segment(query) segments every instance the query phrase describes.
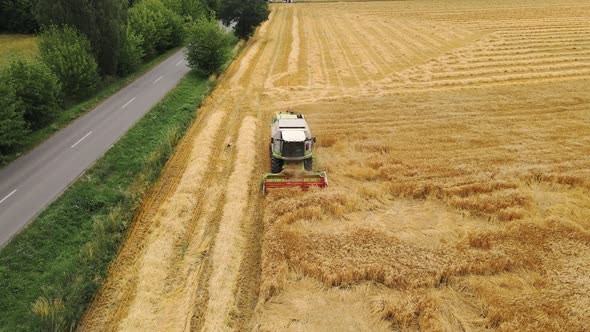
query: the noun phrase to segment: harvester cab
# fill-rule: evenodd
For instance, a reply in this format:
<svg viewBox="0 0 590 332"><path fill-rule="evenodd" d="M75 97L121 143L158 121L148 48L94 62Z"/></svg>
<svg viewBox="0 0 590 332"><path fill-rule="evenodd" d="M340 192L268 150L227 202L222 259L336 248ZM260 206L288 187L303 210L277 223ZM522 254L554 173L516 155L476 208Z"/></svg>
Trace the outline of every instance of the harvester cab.
<svg viewBox="0 0 590 332"><path fill-rule="evenodd" d="M325 188L328 183L326 172L313 172L313 148L316 138L311 135L311 132L303 115L299 113L289 112L281 112L274 115L271 125L271 140L269 148L271 163L271 173L265 173L263 179L263 192L266 193L269 188L300 187L304 190L312 186Z"/></svg>

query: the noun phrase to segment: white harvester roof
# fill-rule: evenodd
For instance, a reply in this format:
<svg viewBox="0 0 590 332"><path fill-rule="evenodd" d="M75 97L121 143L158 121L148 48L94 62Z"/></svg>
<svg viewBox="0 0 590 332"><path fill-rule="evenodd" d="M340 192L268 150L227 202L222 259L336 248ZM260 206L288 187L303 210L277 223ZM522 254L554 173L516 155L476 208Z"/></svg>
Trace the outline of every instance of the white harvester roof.
<svg viewBox="0 0 590 332"><path fill-rule="evenodd" d="M305 120L303 119L298 118L296 119L280 119L278 120L279 128L282 129L306 129L307 125Z"/></svg>
<svg viewBox="0 0 590 332"><path fill-rule="evenodd" d="M282 133L282 138L284 141L291 142L300 142L305 141L306 137L305 132L302 130L283 130Z"/></svg>

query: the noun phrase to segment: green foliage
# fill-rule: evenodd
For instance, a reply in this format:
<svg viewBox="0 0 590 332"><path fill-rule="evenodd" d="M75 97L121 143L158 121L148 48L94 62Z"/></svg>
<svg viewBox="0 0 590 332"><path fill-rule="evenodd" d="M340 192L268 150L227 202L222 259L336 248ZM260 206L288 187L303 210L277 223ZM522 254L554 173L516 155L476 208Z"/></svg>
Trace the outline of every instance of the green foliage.
<svg viewBox="0 0 590 332"><path fill-rule="evenodd" d="M88 96L96 87L99 80L96 61L91 54L90 44L87 38L74 28L67 26L50 26L41 33L39 39L39 48L42 60L53 72L59 79L66 96L77 98Z"/></svg>
<svg viewBox="0 0 590 332"><path fill-rule="evenodd" d="M191 67L199 70L206 74L211 74L219 70L224 63L228 60L231 55L232 35L224 33L216 20L212 19L201 18L194 21L188 29L187 44L187 49L186 53L188 62Z"/></svg>
<svg viewBox="0 0 590 332"><path fill-rule="evenodd" d="M95 53L99 67L104 74L110 75L117 73L119 58L126 41L127 17L128 4L126 0L94 0L94 12L96 19L96 29L99 35L90 40Z"/></svg>
<svg viewBox="0 0 590 332"><path fill-rule="evenodd" d="M158 0L143 0L129 9L129 25L133 33L143 38L142 48L148 58L181 44L184 38L183 22L182 17L167 7Z"/></svg>
<svg viewBox="0 0 590 332"><path fill-rule="evenodd" d="M164 5L169 8L182 17L184 17L195 20L202 17L208 17L212 16L212 12L207 3L206 0L161 0Z"/></svg>
<svg viewBox="0 0 590 332"><path fill-rule="evenodd" d="M129 75L123 78L118 78L109 83L91 97L82 102L59 112L56 118L47 125L40 129L33 131L26 135L22 142L17 148L12 150L11 152L0 157L0 167L14 160L20 155L26 152L48 138L54 133L66 126L81 115L92 109L101 102L115 93L125 86L172 54L175 51L170 52L155 58L146 63L142 63L136 71Z"/></svg>
<svg viewBox="0 0 590 332"><path fill-rule="evenodd" d="M43 26L56 25L69 25L74 27L88 38L92 47L93 53L101 70L105 74L112 74L116 72L119 56L125 38L128 4L127 0L38 0L35 11L38 22Z"/></svg>
<svg viewBox="0 0 590 332"><path fill-rule="evenodd" d="M206 0L208 6L210 10L214 11L212 12L217 12L221 7L221 0Z"/></svg>
<svg viewBox="0 0 590 332"><path fill-rule="evenodd" d="M160 171L196 114L195 110L211 87L205 77L198 76L194 72L189 74L170 93L143 118L91 168L37 218L0 251L0 331L63 330L74 329L105 277L109 264L115 256L136 210L140 207L143 195L157 179Z"/></svg>
<svg viewBox="0 0 590 332"><path fill-rule="evenodd" d="M182 44L185 38L185 32L183 24L184 22L183 18L179 15L168 9L164 7L165 9L163 12L165 19L170 30L170 34L160 41L157 47L158 52L161 53L165 52L167 50Z"/></svg>
<svg viewBox="0 0 590 332"><path fill-rule="evenodd" d="M32 33L38 29L38 24L32 12L37 0L2 0L0 3L0 32L27 33Z"/></svg>
<svg viewBox="0 0 590 332"><path fill-rule="evenodd" d="M210 17L208 18L214 17L215 11L209 7L208 3L204 0L183 0L183 15L188 16L196 20L196 19L204 17Z"/></svg>
<svg viewBox="0 0 590 332"><path fill-rule="evenodd" d="M218 13L219 18L227 25L236 22L235 31L235 35L246 40L255 30L255 29L259 24L268 19L269 13L268 4L266 1L258 0L222 0Z"/></svg>
<svg viewBox="0 0 590 332"><path fill-rule="evenodd" d="M5 84L0 84L0 159L6 153L11 151L20 144L22 140L28 131L26 125L23 112L18 108L18 100L12 86ZM3 76L1 79L4 80Z"/></svg>
<svg viewBox="0 0 590 332"><path fill-rule="evenodd" d="M66 331L65 307L63 301L60 299L49 299L43 296L38 298L36 302L32 306L31 311L39 321L40 328L44 331Z"/></svg>
<svg viewBox="0 0 590 332"><path fill-rule="evenodd" d="M145 54L142 45L143 41L143 37L134 33L129 27L127 31L125 43L120 55L118 71L118 74L124 76L132 72L141 65L142 60Z"/></svg>
<svg viewBox="0 0 590 332"><path fill-rule="evenodd" d="M27 62L20 60L10 64L6 71L6 82L12 86L15 92L19 105L19 109L24 112L24 117L30 128L34 130L42 127L46 125L56 117L60 109L61 99L61 86L58 78L43 62Z"/></svg>
<svg viewBox="0 0 590 332"><path fill-rule="evenodd" d="M177 14L183 16L182 3L185 0L160 0L161 3L167 8L171 10Z"/></svg>

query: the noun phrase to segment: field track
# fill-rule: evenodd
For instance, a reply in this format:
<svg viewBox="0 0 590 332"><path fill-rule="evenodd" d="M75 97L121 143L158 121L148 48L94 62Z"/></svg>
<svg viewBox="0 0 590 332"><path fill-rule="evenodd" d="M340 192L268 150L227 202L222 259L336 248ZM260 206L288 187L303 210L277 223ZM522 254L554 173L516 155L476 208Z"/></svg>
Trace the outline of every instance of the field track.
<svg viewBox="0 0 590 332"><path fill-rule="evenodd" d="M219 80L219 85L198 112L198 118L180 144L143 207L100 292L81 324L81 330L171 331L274 330L386 331L391 329L458 330L555 330L584 331L590 319L590 60L590 3L581 0L551 1L419 1L273 4L270 20L264 23L239 57ZM304 112L317 139L315 167L329 172L331 187L325 190L274 192L267 196L260 195L260 177L268 168L268 124L274 112L288 109Z"/></svg>

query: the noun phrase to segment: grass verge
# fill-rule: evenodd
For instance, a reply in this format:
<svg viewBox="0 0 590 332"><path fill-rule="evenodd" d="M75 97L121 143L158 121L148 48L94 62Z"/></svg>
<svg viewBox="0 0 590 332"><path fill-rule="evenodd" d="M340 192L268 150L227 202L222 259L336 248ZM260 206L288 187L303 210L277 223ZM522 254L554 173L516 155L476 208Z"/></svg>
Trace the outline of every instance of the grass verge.
<svg viewBox="0 0 590 332"><path fill-rule="evenodd" d="M24 140L19 150L21 150L14 153L0 156L0 168L6 165L46 140L52 135L66 126L71 122L87 112L93 109L100 103L120 90L164 60L179 50L179 48L175 48L144 63L134 72L124 77L115 78L111 81L103 82L103 87L96 92L92 97L82 102L68 108L60 112L56 119L45 127L30 133Z"/></svg>
<svg viewBox="0 0 590 332"><path fill-rule="evenodd" d="M0 331L61 330L74 329L104 278L109 264L116 255L127 229L142 201L144 194L157 179L162 168L196 115L195 110L214 86L210 81L192 71L159 103L142 118L138 123L59 198L55 201L25 229L14 238L0 253Z"/></svg>

